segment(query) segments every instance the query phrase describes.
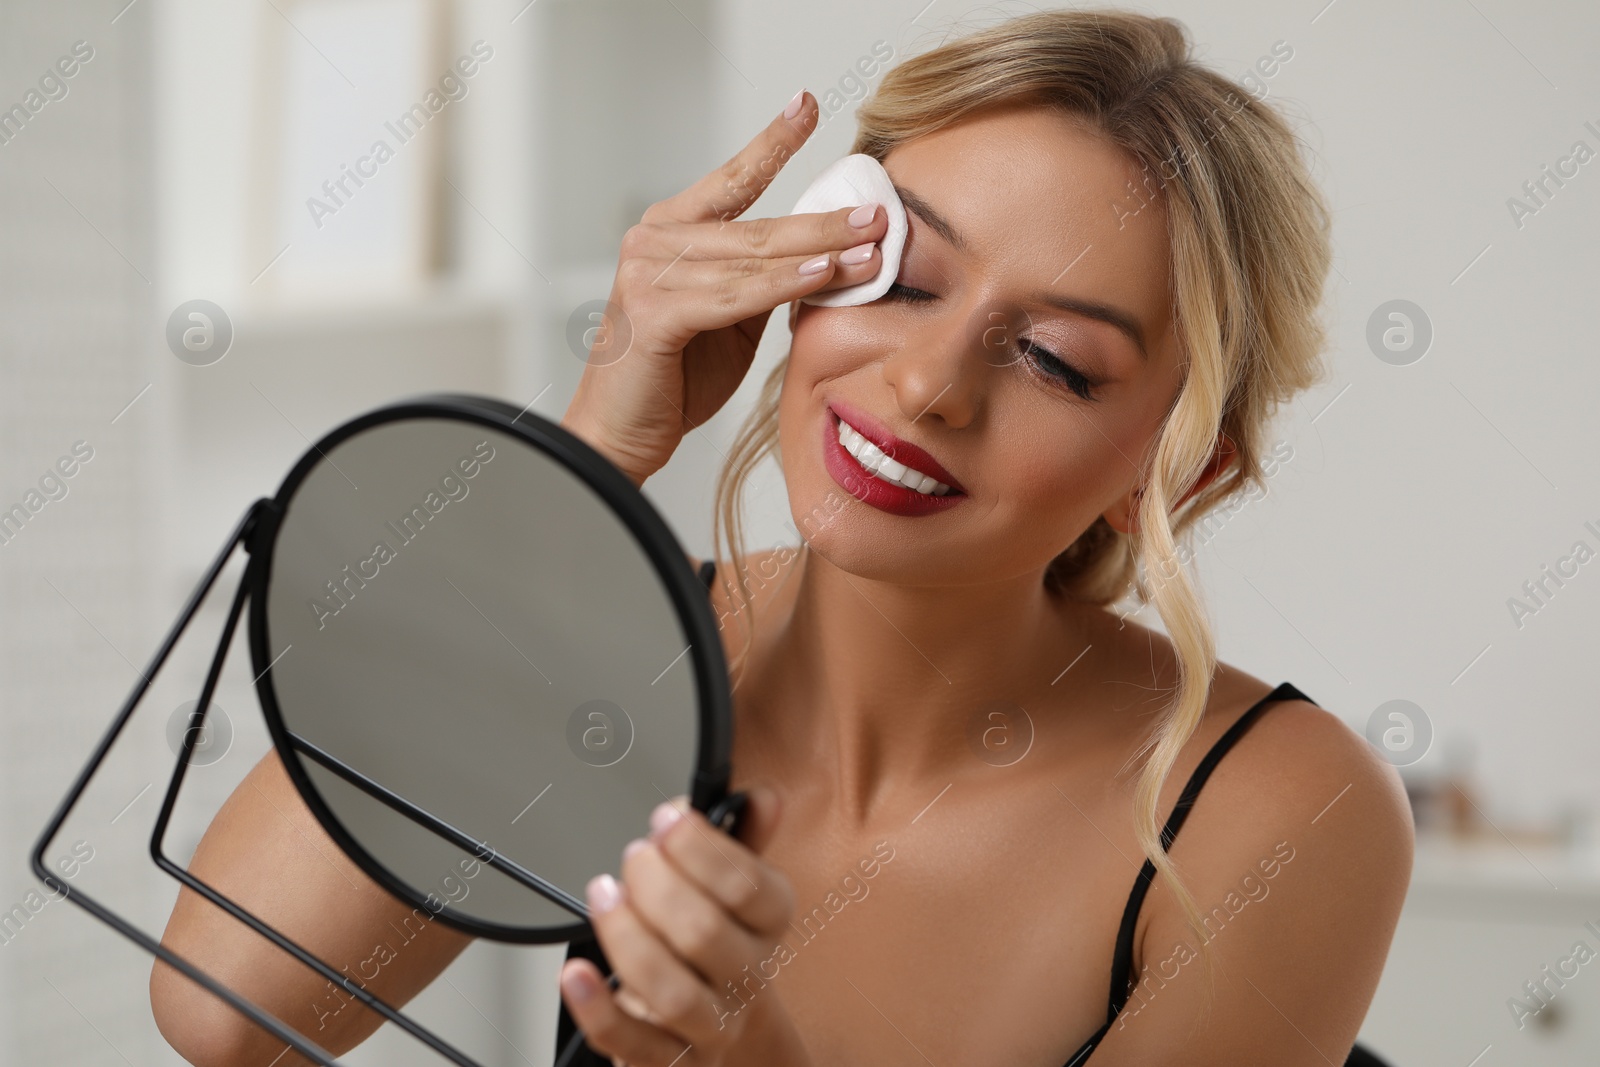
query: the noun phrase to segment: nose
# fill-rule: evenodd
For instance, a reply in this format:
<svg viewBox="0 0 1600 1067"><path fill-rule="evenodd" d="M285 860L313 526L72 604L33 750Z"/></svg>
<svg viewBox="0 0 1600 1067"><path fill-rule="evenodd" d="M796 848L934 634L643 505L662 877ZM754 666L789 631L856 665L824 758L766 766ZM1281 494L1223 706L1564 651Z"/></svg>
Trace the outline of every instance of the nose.
<svg viewBox="0 0 1600 1067"><path fill-rule="evenodd" d="M908 422L935 418L957 429L969 425L980 413L985 366L979 333L970 329L962 310L953 306L948 314L926 314L907 330L902 346L882 362L882 375Z"/></svg>

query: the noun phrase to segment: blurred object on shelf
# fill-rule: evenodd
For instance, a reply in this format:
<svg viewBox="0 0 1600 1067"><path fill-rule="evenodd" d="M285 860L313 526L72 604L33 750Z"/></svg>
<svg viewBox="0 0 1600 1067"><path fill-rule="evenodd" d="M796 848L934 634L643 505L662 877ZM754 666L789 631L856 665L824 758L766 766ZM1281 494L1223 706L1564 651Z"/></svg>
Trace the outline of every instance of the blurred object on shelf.
<svg viewBox="0 0 1600 1067"><path fill-rule="evenodd" d="M1588 850L1595 848L1594 812L1575 801L1569 800L1543 821L1506 815L1490 816L1487 812L1488 805L1477 784L1473 770L1476 760L1476 746L1470 738L1458 734L1442 737L1434 754L1400 770L1411 805L1418 835L1470 843L1488 839L1522 845Z"/></svg>
<svg viewBox="0 0 1600 1067"><path fill-rule="evenodd" d="M1416 763L1401 767L1401 773L1412 809L1417 833L1462 838L1473 837L1480 820L1472 775L1476 747L1457 733L1440 736L1433 751Z"/></svg>

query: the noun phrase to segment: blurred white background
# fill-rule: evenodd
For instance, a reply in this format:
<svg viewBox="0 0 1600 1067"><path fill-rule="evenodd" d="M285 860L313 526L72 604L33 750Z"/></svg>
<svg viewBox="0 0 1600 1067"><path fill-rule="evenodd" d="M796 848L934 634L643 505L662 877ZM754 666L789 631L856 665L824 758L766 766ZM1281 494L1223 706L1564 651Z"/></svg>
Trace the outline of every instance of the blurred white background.
<svg viewBox="0 0 1600 1067"><path fill-rule="evenodd" d="M154 1027L145 993L150 956L67 903L32 908L26 854L197 579L249 502L271 492L311 439L381 401L436 388L489 393L559 419L583 366L566 340L573 311L608 294L620 237L645 209L728 159L804 85L823 102L827 121L749 214L783 215L815 174L848 149L874 51L900 59L1029 6L920 0L794 4L719 0L99 0L0 6L0 307L0 509L28 506L0 551L0 1064L178 1064ZM1600 378L1592 317L1600 266L1599 8L1581 0L1175 1L1137 9L1185 21L1205 61L1289 108L1336 214L1331 383L1287 412L1276 436L1289 450L1267 497L1213 523L1198 557L1224 659L1268 680L1290 680L1361 731L1390 700L1411 701L1433 740L1405 769L1422 831L1412 894L1362 1040L1401 1066L1590 1063L1600 1043L1600 964L1548 980L1578 941L1600 950L1599 721L1593 671L1600 605L1600 492L1593 416ZM158 935L177 889L145 853L172 759L167 723L198 690L224 597L213 597L57 844L93 853L75 881ZM415 1002L418 1014L492 1066L549 1062L559 950L476 945ZM780 311L743 390L645 488L692 554L709 551L712 477L756 386L787 343ZM173 851L186 859L216 807L267 746L243 648L235 648L217 698L233 733L221 757L192 771L174 819ZM1368 344L1369 322L1391 300L1412 301L1432 326L1423 358L1386 362ZM222 359L175 356L168 321L193 299L221 307L233 337ZM780 480L770 468L751 506L751 546L797 543ZM348 1063L442 1063L405 1038L381 1031ZM33 510L28 493L77 448L66 494ZM1510 601L1543 580L1542 606L1518 623ZM1589 551L1559 585L1544 576L1581 541Z"/></svg>

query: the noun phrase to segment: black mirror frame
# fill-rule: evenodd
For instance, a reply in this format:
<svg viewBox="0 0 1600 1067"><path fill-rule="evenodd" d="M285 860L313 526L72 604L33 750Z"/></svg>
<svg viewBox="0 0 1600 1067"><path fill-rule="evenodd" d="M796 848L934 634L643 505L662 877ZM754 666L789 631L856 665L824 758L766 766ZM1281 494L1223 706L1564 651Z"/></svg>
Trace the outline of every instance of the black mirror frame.
<svg viewBox="0 0 1600 1067"><path fill-rule="evenodd" d="M592 935L586 907L578 921L563 927L527 928L488 922L444 906L438 910L367 851L330 810L305 771L302 755L285 724L273 684L271 646L266 607L273 552L281 522L305 478L340 443L374 427L402 421L444 419L480 425L516 438L548 455L584 482L623 523L643 550L663 582L679 619L685 621L699 704L696 767L687 788L692 806L707 814L727 802L732 738L732 709L725 656L704 588L689 566L688 557L660 515L615 466L584 441L557 424L495 399L464 394L432 394L404 400L366 413L331 430L312 446L290 471L248 537L249 564L244 581L249 597L249 644L258 695L272 741L294 785L325 831L367 875L398 899L426 909L437 918L469 934L512 943L558 943ZM572 911L582 905L546 892L546 896ZM478 859L500 866L492 854Z"/></svg>

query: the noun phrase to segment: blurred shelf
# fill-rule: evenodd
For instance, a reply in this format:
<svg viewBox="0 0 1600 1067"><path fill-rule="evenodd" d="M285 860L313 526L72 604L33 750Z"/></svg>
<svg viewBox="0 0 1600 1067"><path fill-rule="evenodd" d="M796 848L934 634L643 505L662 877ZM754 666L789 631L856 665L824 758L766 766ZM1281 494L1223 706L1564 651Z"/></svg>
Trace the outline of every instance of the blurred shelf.
<svg viewBox="0 0 1600 1067"><path fill-rule="evenodd" d="M1530 921L1570 922L1572 912L1600 913L1600 850L1591 846L1572 848L1518 844L1495 838L1463 841L1431 835L1418 834L1412 880L1407 905L1432 911L1465 909L1491 917L1499 915Z"/></svg>
<svg viewBox="0 0 1600 1067"><path fill-rule="evenodd" d="M332 332L367 332L375 329L388 331L402 325L431 325L465 321L501 320L513 310L509 300L451 286L441 285L411 292L378 295L365 293L329 294L325 299L289 301L246 305L234 316L235 334L247 333L264 338L286 334L312 333L323 337Z"/></svg>

